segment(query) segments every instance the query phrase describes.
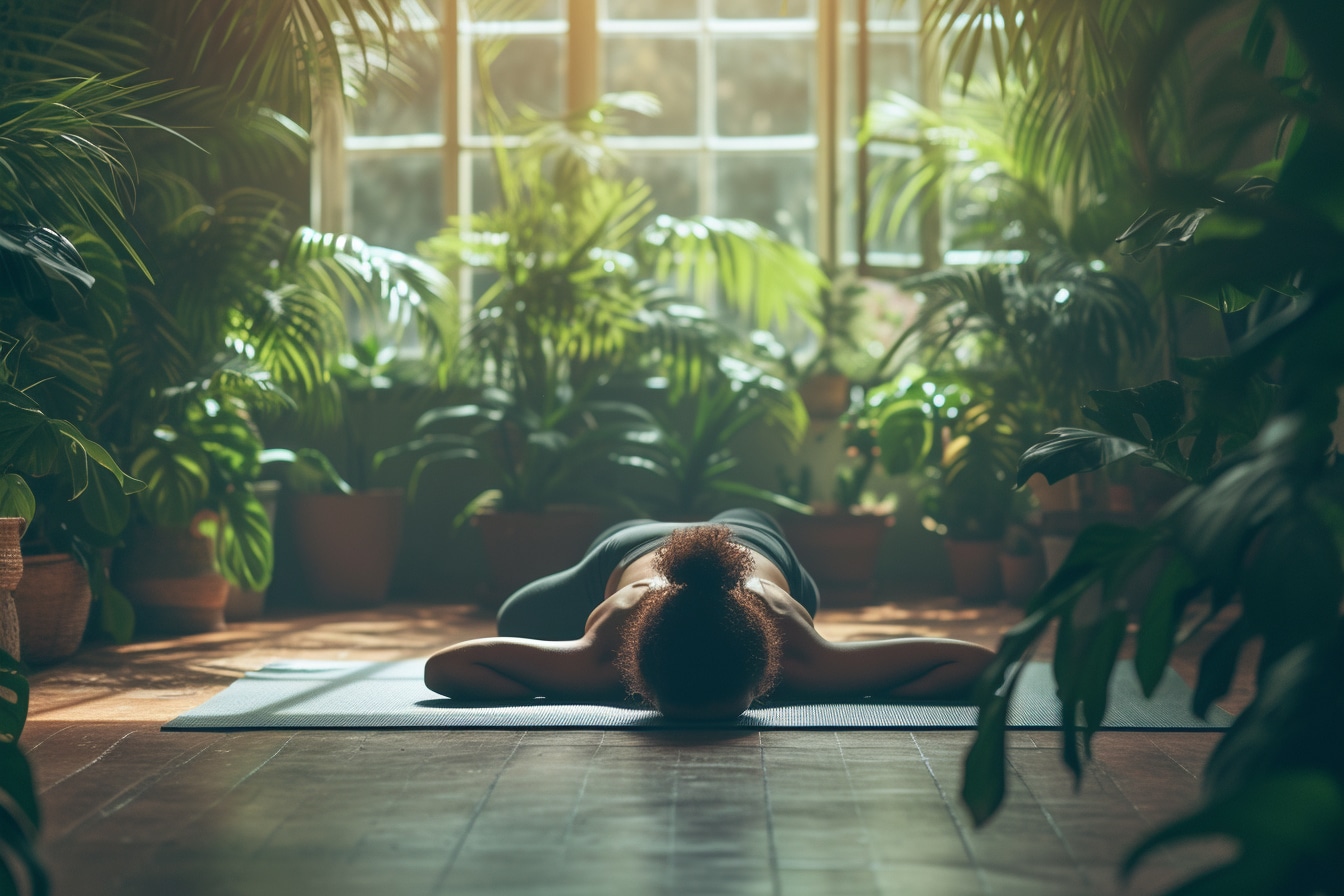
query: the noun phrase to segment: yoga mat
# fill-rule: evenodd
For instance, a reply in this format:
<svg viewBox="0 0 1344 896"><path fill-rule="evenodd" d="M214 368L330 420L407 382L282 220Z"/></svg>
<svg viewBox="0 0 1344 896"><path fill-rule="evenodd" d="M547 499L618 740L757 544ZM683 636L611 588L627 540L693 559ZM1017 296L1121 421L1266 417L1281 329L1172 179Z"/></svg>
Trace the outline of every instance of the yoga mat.
<svg viewBox="0 0 1344 896"><path fill-rule="evenodd" d="M162 726L164 730L455 728L715 728L834 729L838 728L947 729L975 728L977 713L975 706L922 703L863 702L785 705L752 708L737 719L706 723L673 722L650 710L635 707L568 704L540 700L504 705L465 704L436 695L422 684L423 659L392 662L275 662L246 675L213 698ZM1143 698L1132 663L1119 664L1111 681L1109 706L1103 727L1114 729L1204 730L1226 728L1232 716L1215 706L1205 721L1189 712L1191 689L1169 668L1151 700ZM1036 661L1025 669L1007 719L1012 728L1058 728L1060 715L1050 664Z"/></svg>

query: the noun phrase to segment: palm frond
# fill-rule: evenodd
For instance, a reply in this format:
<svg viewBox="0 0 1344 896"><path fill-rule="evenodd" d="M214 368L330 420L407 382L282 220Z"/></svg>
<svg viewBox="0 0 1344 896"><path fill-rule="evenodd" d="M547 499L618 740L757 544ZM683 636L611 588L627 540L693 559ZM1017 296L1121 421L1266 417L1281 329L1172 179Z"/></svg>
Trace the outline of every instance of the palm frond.
<svg viewBox="0 0 1344 896"><path fill-rule="evenodd" d="M789 243L752 221L701 216L682 220L661 214L641 235L641 251L647 255L655 279L675 281L678 289L689 290L702 302L709 301L715 287L721 288L724 301L740 314L751 319L758 328L766 329L776 322L785 324L793 313L814 326L818 307L817 293L830 283L811 253Z"/></svg>
<svg viewBox="0 0 1344 896"><path fill-rule="evenodd" d="M157 99L147 84L134 85L124 78L104 79L94 76L21 81L0 89L0 207L28 219L59 225L78 224L83 228L108 234L143 269L126 217L122 198L132 194L135 177L124 131L157 127L135 113Z"/></svg>

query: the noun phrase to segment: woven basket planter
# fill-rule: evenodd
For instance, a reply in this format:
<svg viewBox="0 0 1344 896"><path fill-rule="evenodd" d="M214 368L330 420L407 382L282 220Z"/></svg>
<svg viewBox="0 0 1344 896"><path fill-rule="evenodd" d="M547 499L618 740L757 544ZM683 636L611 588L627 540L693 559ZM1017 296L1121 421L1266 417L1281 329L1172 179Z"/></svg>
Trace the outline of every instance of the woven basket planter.
<svg viewBox="0 0 1344 896"><path fill-rule="evenodd" d="M20 539L26 526L25 520L17 517L2 517L0 521L0 648L16 659L20 658L19 623L11 593L23 577L24 565L20 545Z"/></svg>
<svg viewBox="0 0 1344 896"><path fill-rule="evenodd" d="M221 630L225 627L224 610L230 585L215 568L215 548L212 540L201 535L199 527L202 520L213 515L202 510L187 529L160 529L134 526L128 533L127 546L117 554L112 578L135 607L137 629L168 634L190 634Z"/></svg>
<svg viewBox="0 0 1344 896"><path fill-rule="evenodd" d="M24 566L20 543L20 539L26 527L25 519L19 517L0 517L0 591L12 591L16 588L24 573Z"/></svg>
<svg viewBox="0 0 1344 896"><path fill-rule="evenodd" d="M37 665L55 663L72 656L79 648L87 625L91 606L91 592L87 571L72 554L27 556L24 578L13 594L19 622L23 657L26 662Z"/></svg>

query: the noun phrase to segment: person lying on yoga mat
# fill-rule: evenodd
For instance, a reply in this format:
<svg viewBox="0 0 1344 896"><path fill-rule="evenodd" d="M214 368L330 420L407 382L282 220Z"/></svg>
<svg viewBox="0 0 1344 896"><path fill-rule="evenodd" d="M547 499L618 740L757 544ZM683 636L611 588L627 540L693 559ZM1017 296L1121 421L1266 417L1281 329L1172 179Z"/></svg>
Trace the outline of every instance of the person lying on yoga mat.
<svg viewBox="0 0 1344 896"><path fill-rule="evenodd" d="M499 637L466 641L441 650L425 663L426 686L448 697L476 701L525 699L540 696L575 702L616 702L635 694L666 716L691 720L735 717L764 695L795 702L860 698L956 698L966 694L994 654L976 644L948 639L912 638L846 643L829 643L813 627L819 592L773 520L759 510L741 509L723 512L704 525L631 520L603 532L576 566L533 582L509 597L498 614Z"/></svg>

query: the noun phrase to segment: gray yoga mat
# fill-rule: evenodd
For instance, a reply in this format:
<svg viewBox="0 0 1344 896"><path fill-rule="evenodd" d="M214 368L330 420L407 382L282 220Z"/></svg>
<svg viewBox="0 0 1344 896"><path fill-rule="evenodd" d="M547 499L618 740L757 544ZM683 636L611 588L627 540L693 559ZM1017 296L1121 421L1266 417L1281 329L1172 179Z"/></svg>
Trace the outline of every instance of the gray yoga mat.
<svg viewBox="0 0 1344 896"><path fill-rule="evenodd" d="M966 705L875 702L782 705L751 709L735 720L711 723L670 722L651 710L633 707L557 703L541 700L505 705L464 704L435 695L422 682L423 659L392 662L276 662L248 674L214 697L163 726L164 730L455 728L731 728L822 729L850 728L935 729L975 728L977 709ZM1229 714L1214 706L1206 721L1190 713L1190 688L1169 668L1151 700L1143 697L1132 664L1123 662L1112 677L1105 729L1203 730L1225 728L1232 721ZM1016 728L1058 728L1059 708L1049 664L1036 661L1025 670L1008 715L1008 726Z"/></svg>

